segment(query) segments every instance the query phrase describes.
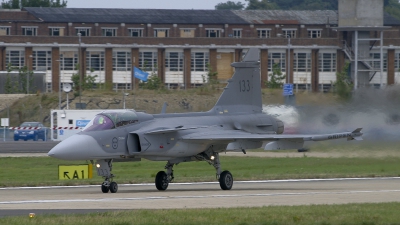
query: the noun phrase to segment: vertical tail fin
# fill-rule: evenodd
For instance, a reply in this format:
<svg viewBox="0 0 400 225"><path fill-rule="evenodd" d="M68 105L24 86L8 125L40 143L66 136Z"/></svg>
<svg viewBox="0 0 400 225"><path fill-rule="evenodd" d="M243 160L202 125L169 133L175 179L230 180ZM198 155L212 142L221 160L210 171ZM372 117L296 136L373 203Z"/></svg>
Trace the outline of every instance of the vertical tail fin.
<svg viewBox="0 0 400 225"><path fill-rule="evenodd" d="M216 104L212 110L218 113L234 113L257 112L262 112L261 85L260 65L259 61L260 57L260 53L259 49L249 49L245 57L242 62L236 62L231 65L236 68L233 76L232 76Z"/></svg>

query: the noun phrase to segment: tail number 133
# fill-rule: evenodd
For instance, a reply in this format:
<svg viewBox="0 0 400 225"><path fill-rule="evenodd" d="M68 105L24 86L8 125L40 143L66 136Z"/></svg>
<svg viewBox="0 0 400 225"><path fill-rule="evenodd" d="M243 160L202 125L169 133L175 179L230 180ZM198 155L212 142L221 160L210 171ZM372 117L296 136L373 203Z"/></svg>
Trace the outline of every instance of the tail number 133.
<svg viewBox="0 0 400 225"><path fill-rule="evenodd" d="M250 83L250 81L248 80L239 80L239 88L240 92L249 92L251 88Z"/></svg>

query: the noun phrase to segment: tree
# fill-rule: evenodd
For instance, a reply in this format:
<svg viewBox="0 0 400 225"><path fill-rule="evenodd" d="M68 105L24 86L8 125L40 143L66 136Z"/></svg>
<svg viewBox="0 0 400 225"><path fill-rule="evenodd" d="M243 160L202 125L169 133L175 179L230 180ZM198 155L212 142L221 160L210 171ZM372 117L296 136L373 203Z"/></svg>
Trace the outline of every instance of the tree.
<svg viewBox="0 0 400 225"><path fill-rule="evenodd" d="M96 77L98 77L98 75L90 76L92 75L86 75L82 80L82 84L80 84L80 79L81 81L80 74L78 73L71 75L71 81L73 82L74 96L81 96L81 91L86 90L93 89L95 85ZM76 70L78 70L79 66L79 64L76 64L75 67ZM91 73L92 72L95 70L91 69Z"/></svg>
<svg viewBox="0 0 400 225"><path fill-rule="evenodd" d="M277 4L267 0L246 0L248 3L246 10L271 10L280 9L278 5Z"/></svg>
<svg viewBox="0 0 400 225"><path fill-rule="evenodd" d="M20 0L11 0L5 1L7 0L2 0L1 7L1 8L8 9L19 9L23 7L66 7L67 5L67 1L65 0L21 0L21 6L20 4Z"/></svg>
<svg viewBox="0 0 400 225"><path fill-rule="evenodd" d="M245 6L245 4L241 2L236 2L236 3L232 1L228 1L225 3L218 3L215 7L216 10L243 10Z"/></svg>
<svg viewBox="0 0 400 225"><path fill-rule="evenodd" d="M384 11L397 18L398 19L400 19L400 3L396 0L385 0L384 3Z"/></svg>
<svg viewBox="0 0 400 225"><path fill-rule="evenodd" d="M272 69L272 73L270 74L269 75L269 81L266 82L266 86L269 88L281 88L283 84L283 80L287 77L286 76L282 74L280 67L278 64L274 64Z"/></svg>
<svg viewBox="0 0 400 225"><path fill-rule="evenodd" d="M352 92L353 88L353 84L349 76L348 77L349 63L348 64L347 62L342 70L343 71L337 72L337 79L335 83L334 84L337 93L340 99L345 100L349 100L351 97Z"/></svg>

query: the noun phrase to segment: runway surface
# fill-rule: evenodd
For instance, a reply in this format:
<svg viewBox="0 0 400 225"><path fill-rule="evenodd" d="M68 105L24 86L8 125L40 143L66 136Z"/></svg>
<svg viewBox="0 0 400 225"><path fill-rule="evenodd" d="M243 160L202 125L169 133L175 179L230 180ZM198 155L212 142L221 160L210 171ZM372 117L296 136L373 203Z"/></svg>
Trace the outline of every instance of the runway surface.
<svg viewBox="0 0 400 225"><path fill-rule="evenodd" d="M0 150L0 154L6 154L13 153L11 154L20 153L47 153L52 148L60 142L48 141L45 142L41 141L7 141L5 142L0 142L1 146Z"/></svg>
<svg viewBox="0 0 400 225"><path fill-rule="evenodd" d="M67 187L41 187L29 188L25 187L5 188L0 188L0 216L21 214L26 212L47 213L75 213L79 208L81 212L88 212L108 210L141 209L166 209L234 207L252 207L278 205L340 204L351 203L371 203L400 201L400 178L390 178L328 179L263 181L243 181L235 182L232 190L228 191L221 190L217 182L170 184L167 191L157 191L154 184L143 184L119 185L118 193L113 193L102 194L99 185Z"/></svg>

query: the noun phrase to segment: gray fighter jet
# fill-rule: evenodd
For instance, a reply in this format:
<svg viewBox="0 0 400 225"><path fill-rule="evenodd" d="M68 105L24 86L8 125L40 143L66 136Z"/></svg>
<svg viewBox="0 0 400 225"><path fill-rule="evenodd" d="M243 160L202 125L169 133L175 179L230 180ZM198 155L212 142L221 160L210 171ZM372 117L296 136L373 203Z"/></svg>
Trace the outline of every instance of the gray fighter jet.
<svg viewBox="0 0 400 225"><path fill-rule="evenodd" d="M319 141L346 138L350 140L362 140L361 127L351 132L346 132L331 134L301 135L294 134L288 135L282 134L284 130L283 122L262 112L259 53L259 49L250 49L243 60L232 64L235 69L235 73L228 83L222 94L214 107L209 112L181 113L167 114L164 107L162 113L153 115L132 110L107 110L99 114L79 133L68 138L57 145L48 153L49 156L66 160L89 160L96 165L98 175L105 179L101 186L101 190L105 193L109 192L116 193L118 189L117 183L113 181L112 166L112 161L139 161L143 158L156 161L166 161L165 171L158 172L155 179L155 185L158 190L166 190L170 182L174 179L173 172L173 166L179 163L194 161L205 161L215 167L221 189L230 190L233 185L233 175L228 171L222 171L220 162L219 153L230 151L241 151L245 154L247 149L258 149L264 145L264 150L301 149L305 141Z"/></svg>

